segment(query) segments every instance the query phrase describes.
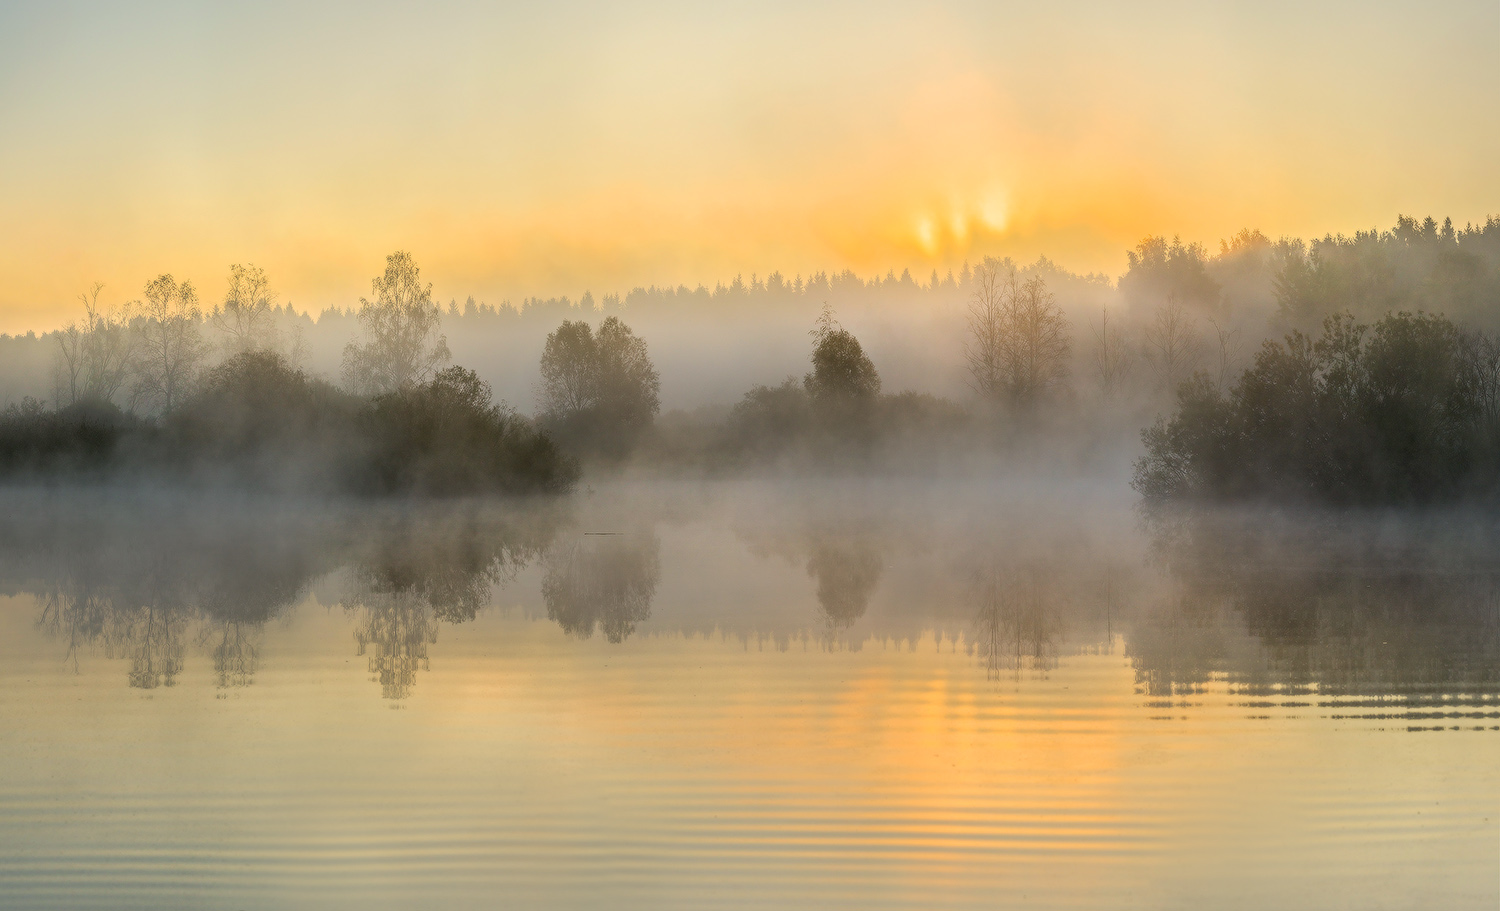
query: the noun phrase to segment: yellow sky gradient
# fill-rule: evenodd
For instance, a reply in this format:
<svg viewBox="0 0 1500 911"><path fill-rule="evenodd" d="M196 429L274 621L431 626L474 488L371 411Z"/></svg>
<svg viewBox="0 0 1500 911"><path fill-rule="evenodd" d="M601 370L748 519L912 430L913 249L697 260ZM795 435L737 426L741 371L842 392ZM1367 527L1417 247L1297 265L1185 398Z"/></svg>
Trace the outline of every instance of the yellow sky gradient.
<svg viewBox="0 0 1500 911"><path fill-rule="evenodd" d="M1389 225L1398 212L1473 220L1500 212L1500 4L1225 5L1018 5L948 4L566 5L495 10L480 4L265 4L245 7L12 5L0 10L0 332L53 328L71 316L81 289L103 280L108 301L131 299L158 272L194 280L208 304L219 297L230 262L257 262L300 310L353 305L392 249L411 249L441 297L499 299L626 290L637 284L707 282L769 271L947 269L987 253L1050 257L1077 271L1122 272L1125 249L1149 232L1213 243L1245 226L1301 236Z"/></svg>

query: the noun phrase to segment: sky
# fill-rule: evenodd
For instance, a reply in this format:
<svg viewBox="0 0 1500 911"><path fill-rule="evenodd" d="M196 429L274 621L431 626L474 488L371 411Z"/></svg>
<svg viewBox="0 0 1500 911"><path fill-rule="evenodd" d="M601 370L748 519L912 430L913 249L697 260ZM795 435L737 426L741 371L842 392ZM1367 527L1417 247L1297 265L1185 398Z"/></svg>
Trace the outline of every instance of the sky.
<svg viewBox="0 0 1500 911"><path fill-rule="evenodd" d="M1390 226L1398 213L1476 222L1500 210L1500 1L1435 3L744 3L491 4L474 2L0 3L0 332L53 329L76 315L79 293L99 280L106 303L133 299L160 272L194 281L206 306L221 298L230 263L257 263L298 310L355 306L392 250L411 250L440 299L602 294L647 284L707 283L768 272L946 270L989 254L1050 258L1075 271L1124 272L1126 250L1147 234L1176 234L1209 246L1245 227L1296 237Z"/></svg>

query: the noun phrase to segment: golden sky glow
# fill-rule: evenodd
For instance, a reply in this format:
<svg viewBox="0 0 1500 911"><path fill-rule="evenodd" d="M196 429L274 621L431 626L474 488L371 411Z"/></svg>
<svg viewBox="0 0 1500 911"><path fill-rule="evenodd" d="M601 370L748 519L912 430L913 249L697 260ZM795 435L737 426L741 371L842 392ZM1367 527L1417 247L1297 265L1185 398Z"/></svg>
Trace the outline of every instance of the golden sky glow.
<svg viewBox="0 0 1500 911"><path fill-rule="evenodd" d="M1490 0L1428 8L1410 4L1046 4L549 4L501 11L470 3L214 5L8 5L0 10L0 331L52 328L72 314L77 293L97 279L111 301L133 297L160 271L192 279L212 302L231 262L257 262L300 309L354 304L391 250L411 249L443 298L599 293L650 283L710 283L743 272L946 268L987 252L1049 256L1074 269L1122 272L1125 248L1146 233L1175 233L1211 243L1245 226L1298 235L1390 225L1398 211L1475 220L1500 211L1500 6Z"/></svg>

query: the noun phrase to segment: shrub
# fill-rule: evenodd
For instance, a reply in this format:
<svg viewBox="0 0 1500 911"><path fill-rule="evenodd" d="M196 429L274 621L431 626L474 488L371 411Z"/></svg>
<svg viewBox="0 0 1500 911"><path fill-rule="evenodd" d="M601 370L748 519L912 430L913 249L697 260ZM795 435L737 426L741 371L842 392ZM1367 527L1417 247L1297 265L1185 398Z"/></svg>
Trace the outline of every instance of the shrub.
<svg viewBox="0 0 1500 911"><path fill-rule="evenodd" d="M376 397L363 423L371 448L370 468L363 484L378 492L409 491L439 495L490 491L512 493L561 492L570 488L580 475L576 464L558 451L552 440L511 411L492 404L490 387L465 367L449 367L421 386Z"/></svg>
<svg viewBox="0 0 1500 911"><path fill-rule="evenodd" d="M37 400L29 397L18 404L12 404L0 413L0 476L30 476L53 477L107 471L114 463L119 450L130 435L144 433L147 429L141 421L123 412L112 403L96 399L84 399L58 410L48 410Z"/></svg>

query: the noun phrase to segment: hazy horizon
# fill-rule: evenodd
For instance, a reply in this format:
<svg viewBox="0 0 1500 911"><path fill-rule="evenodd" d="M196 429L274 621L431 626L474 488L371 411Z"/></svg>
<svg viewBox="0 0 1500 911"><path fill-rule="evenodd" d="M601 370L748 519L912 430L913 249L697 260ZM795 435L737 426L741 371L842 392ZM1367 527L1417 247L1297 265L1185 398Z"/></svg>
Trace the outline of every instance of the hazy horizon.
<svg viewBox="0 0 1500 911"><path fill-rule="evenodd" d="M1500 904L1500 1L1265 3L935 1L927 4L268 0L256 4L0 3L0 909L357 908L720 909L1486 909Z"/></svg>
<svg viewBox="0 0 1500 911"><path fill-rule="evenodd" d="M727 281L734 275L828 271L940 273L988 255L1052 259L1072 272L1121 274L1126 251L1147 234L1175 234L1210 245L1248 226L1273 237L1346 233L1387 225L1394 213L1445 213L1462 225L1500 210L1500 124L1484 114L1500 68L1492 51L1500 14L1491 2L1418 9L1387 3L1298 8L1050 7L948 3L911 10L842 5L700 10L653 4L496 11L456 4L362 8L330 4L185 11L161 2L123 12L87 4L0 11L0 200L0 332L46 331L68 321L80 292L99 280L123 301L161 272L213 289L231 262L255 262L273 275L282 299L312 312L353 305L391 249L412 251L442 299L511 300Z"/></svg>

